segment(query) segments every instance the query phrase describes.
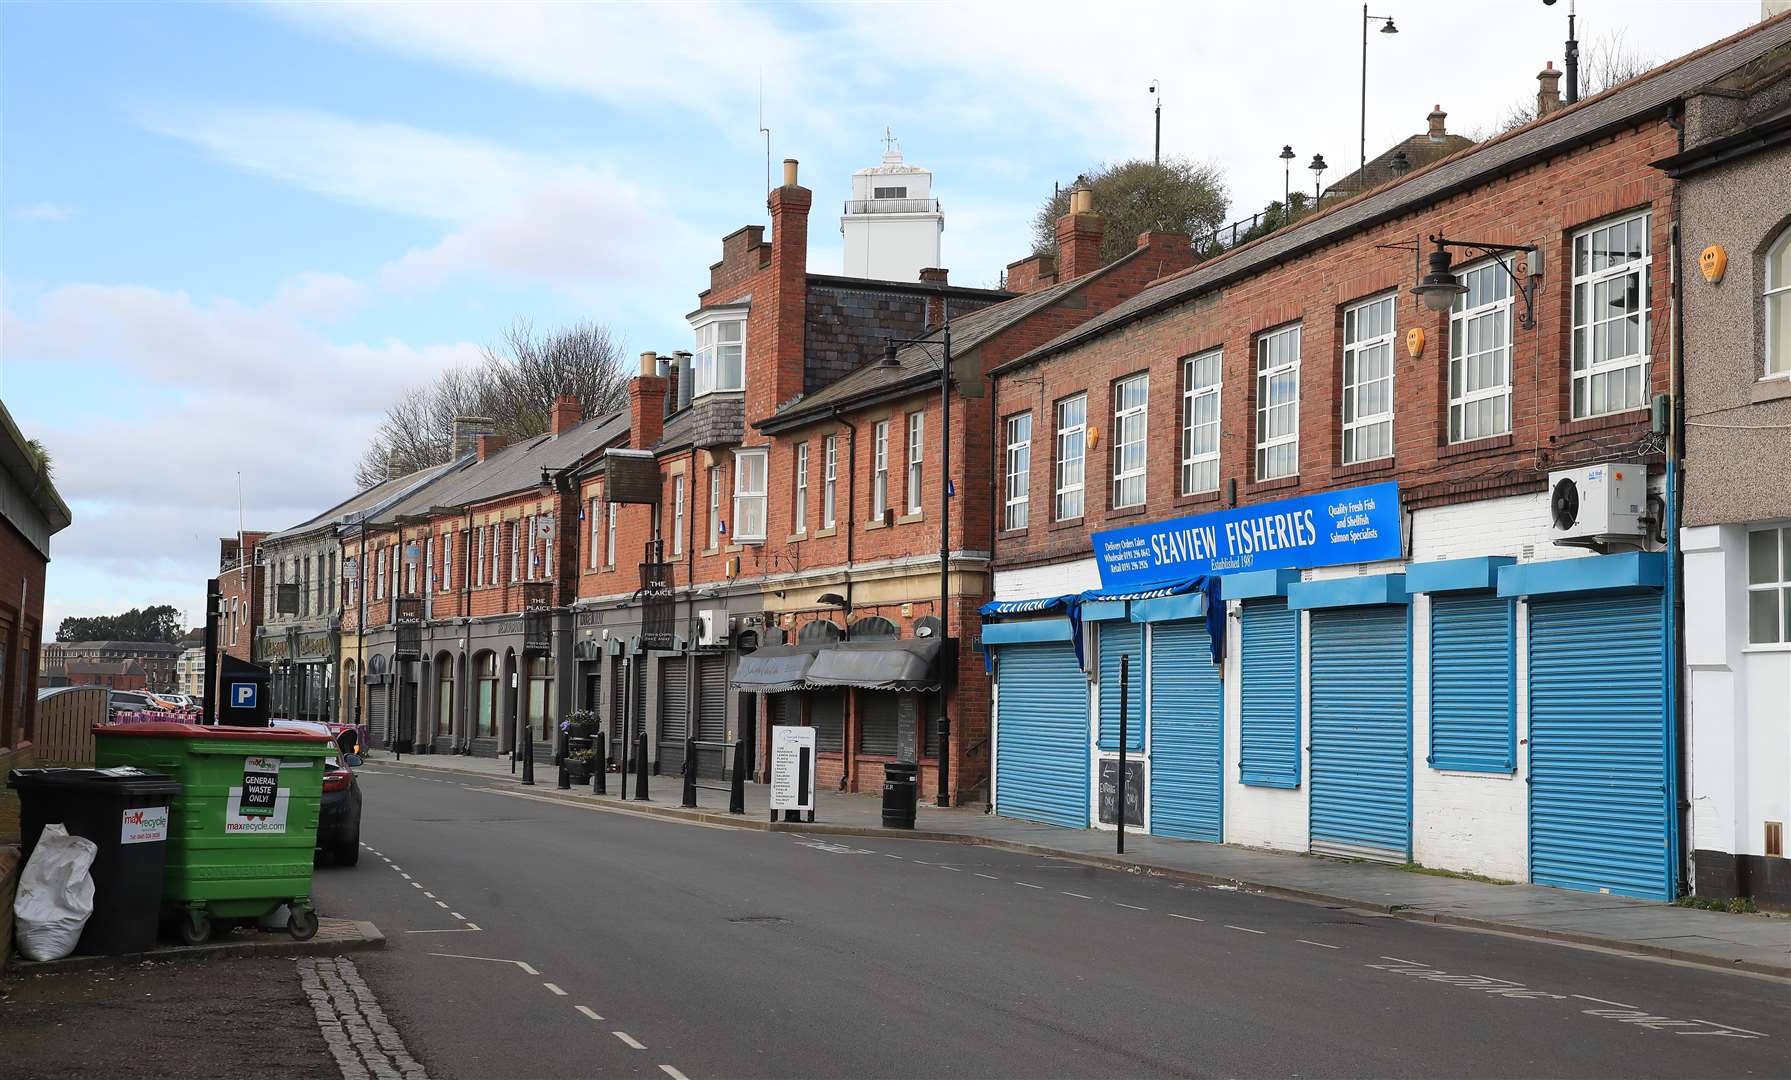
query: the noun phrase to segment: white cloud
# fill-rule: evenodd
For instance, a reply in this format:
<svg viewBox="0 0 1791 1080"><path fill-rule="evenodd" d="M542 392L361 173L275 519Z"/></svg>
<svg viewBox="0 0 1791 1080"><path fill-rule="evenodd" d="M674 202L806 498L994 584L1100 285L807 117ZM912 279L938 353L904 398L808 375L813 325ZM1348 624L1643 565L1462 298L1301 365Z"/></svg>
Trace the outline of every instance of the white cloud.
<svg viewBox="0 0 1791 1080"><path fill-rule="evenodd" d="M23 221L62 221L74 217L78 212L77 208L70 204L53 202L39 202L18 207L13 210L12 215L15 219Z"/></svg>

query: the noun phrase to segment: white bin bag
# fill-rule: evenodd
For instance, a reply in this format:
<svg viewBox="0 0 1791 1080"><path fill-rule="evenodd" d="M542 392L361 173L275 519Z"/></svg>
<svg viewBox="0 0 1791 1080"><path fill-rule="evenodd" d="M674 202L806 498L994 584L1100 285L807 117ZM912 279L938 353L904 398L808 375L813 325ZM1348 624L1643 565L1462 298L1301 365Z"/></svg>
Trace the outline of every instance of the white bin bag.
<svg viewBox="0 0 1791 1080"><path fill-rule="evenodd" d="M91 840L70 835L62 824L46 824L20 879L15 901L16 938L21 953L28 959L38 961L56 960L72 953L93 910L95 889L90 870L98 849Z"/></svg>

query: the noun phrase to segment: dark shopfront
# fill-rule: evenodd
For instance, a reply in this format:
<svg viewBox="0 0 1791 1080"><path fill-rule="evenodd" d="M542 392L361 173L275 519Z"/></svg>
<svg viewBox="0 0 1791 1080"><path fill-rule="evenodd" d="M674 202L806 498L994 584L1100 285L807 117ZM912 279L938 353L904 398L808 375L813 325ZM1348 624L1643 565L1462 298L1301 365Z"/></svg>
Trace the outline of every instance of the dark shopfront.
<svg viewBox="0 0 1791 1080"><path fill-rule="evenodd" d="M272 716L320 722L333 722L336 717L335 641L333 632L326 630L307 631L293 628L283 631L263 631L256 641L255 660L270 670L270 712Z"/></svg>

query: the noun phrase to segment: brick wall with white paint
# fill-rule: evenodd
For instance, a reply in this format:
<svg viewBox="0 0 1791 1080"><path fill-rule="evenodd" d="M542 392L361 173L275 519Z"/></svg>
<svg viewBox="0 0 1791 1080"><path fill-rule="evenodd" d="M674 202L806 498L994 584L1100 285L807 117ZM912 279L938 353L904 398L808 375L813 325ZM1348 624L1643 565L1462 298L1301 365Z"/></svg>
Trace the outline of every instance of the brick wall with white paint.
<svg viewBox="0 0 1791 1080"><path fill-rule="evenodd" d="M1304 749L1309 739L1308 683L1304 669L1301 674L1300 785L1291 789L1245 785L1240 780L1241 688L1241 604L1228 604L1226 656L1224 666L1224 841L1245 846L1294 851L1307 851L1309 831L1309 761ZM1301 620L1301 656L1307 655L1306 619Z"/></svg>

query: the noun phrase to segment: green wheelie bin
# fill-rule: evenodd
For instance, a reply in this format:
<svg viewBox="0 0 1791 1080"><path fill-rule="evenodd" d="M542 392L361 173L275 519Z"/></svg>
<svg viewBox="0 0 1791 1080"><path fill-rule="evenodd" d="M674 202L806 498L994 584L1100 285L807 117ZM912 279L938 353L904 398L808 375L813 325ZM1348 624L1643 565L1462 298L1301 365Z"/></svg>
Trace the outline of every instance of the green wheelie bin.
<svg viewBox="0 0 1791 1080"><path fill-rule="evenodd" d="M128 765L168 774L183 786L172 805L162 902L178 914L181 940L194 945L210 939L214 924L260 921L284 904L289 907L288 930L299 941L315 935L318 923L310 897L324 761L336 749L326 736L303 731L166 722L95 726L96 757L99 768Z"/></svg>

